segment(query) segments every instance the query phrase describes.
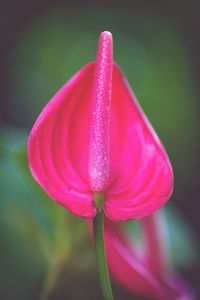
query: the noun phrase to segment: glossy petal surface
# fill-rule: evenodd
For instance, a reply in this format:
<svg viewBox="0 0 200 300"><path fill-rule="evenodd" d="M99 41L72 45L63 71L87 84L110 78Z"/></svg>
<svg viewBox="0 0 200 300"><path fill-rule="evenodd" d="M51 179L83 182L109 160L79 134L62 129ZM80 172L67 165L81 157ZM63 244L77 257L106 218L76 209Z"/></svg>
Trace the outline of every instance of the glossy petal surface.
<svg viewBox="0 0 200 300"><path fill-rule="evenodd" d="M88 179L88 125L90 102L93 80L94 64L89 64L84 67L67 83L61 88L44 109L40 115L33 128L30 135L28 145L28 155L30 167L33 175L50 196L73 213L79 216L86 217L93 217L96 212L92 199L92 193L89 188Z"/></svg>
<svg viewBox="0 0 200 300"><path fill-rule="evenodd" d="M106 192L106 196L105 211L108 217L114 220L123 220L142 217L162 207L169 198L171 194L173 185L173 175L170 163L166 153L156 134L149 123L146 117L139 106L124 77L117 65L114 64L111 109L111 122L110 171L110 182Z"/></svg>
<svg viewBox="0 0 200 300"><path fill-rule="evenodd" d="M30 166L34 176L52 198L77 215L85 217L93 217L96 212L92 199L92 192L90 188L88 174L88 161L89 117L94 71L94 62L83 67L53 98L47 105L36 122L30 135L28 149ZM119 68L114 64L113 73L112 94L110 118L110 172L109 183L105 191L106 197L104 211L111 220L122 220L142 217L163 206L168 199L172 191L173 177L171 166L164 149L140 108L129 88Z"/></svg>

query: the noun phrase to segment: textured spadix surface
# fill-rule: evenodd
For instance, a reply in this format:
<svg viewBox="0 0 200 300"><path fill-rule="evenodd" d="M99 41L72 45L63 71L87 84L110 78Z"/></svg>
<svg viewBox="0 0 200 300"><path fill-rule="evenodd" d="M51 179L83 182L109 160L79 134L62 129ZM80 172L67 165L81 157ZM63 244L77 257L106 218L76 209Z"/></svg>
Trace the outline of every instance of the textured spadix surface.
<svg viewBox="0 0 200 300"><path fill-rule="evenodd" d="M30 167L33 175L51 197L76 215L84 217L95 217L96 209L93 200L93 192L97 191L104 192L105 196L104 211L111 220L123 220L142 217L162 207L171 195L173 184L173 177L171 165L163 147L138 104L126 81L124 76L117 65L112 62L111 52L100 44L99 49L104 51L102 60L98 59L103 53L97 55L97 63L91 63L86 65L63 86L42 111L31 132L28 144L28 155ZM100 84L96 78L97 69L104 72ZM94 98L95 92L101 96ZM100 100L100 106L94 102ZM99 159L94 158L96 152ZM100 39L102 43L107 39ZM106 105L105 109L102 104Z"/></svg>

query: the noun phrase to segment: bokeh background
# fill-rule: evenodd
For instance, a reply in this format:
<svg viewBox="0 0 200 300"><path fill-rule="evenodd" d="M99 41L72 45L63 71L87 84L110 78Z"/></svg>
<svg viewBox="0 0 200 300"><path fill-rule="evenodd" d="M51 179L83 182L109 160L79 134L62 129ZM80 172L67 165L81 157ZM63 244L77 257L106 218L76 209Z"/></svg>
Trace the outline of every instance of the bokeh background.
<svg viewBox="0 0 200 300"><path fill-rule="evenodd" d="M176 211L174 219L178 222L178 231L171 229L172 245L172 254L177 268L194 288L199 298L200 265L198 256L200 225L199 219L200 205L200 189L199 185L200 173L199 155L200 135L199 101L200 93L200 38L199 33L200 21L198 0L164 1L154 0L92 1L76 0L56 1L22 0L14 1L1 1L0 22L1 45L0 52L0 90L1 100L0 119L1 123L0 138L0 238L1 242L0 259L0 299L8 300L39 299L44 283L53 287L50 299L101 299L96 273L93 250L87 231L87 226L84 221L76 219L52 202L48 198L31 178L27 166L25 147L27 136L36 118L44 105L65 82L86 63L94 60L98 35L101 31L108 30L112 32L114 37L114 59L121 67L148 117L165 145L173 164L175 176L175 190L169 205ZM134 299L115 284L116 299Z"/></svg>

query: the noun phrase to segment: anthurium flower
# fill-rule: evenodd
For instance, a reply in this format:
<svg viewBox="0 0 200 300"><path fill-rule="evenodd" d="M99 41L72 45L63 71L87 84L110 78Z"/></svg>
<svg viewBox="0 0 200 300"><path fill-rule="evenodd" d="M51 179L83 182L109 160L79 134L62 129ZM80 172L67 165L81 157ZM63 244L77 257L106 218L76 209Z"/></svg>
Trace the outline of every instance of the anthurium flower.
<svg viewBox="0 0 200 300"><path fill-rule="evenodd" d="M172 268L167 251L166 242L163 230L163 225L160 221L161 216L155 213L148 216L141 220L141 232L143 236L144 244L144 249L140 249L139 254L136 242L131 237L120 225L112 222L107 219L105 223L105 238L107 258L108 265L112 278L126 290L135 295L145 296L146 299L161 300L194 300L195 298L193 291L175 271Z"/></svg>
<svg viewBox="0 0 200 300"><path fill-rule="evenodd" d="M113 62L112 51L112 35L108 32L104 32L100 35L96 61L86 65L71 78L55 95L42 111L31 131L28 143L28 155L30 167L34 177L49 195L53 199L78 216L91 218L95 216L97 210L94 200L94 193L102 193L104 197L103 210L108 217L113 220L124 220L143 217L158 209L164 205L172 193L173 181L173 175L171 166L165 150L139 105L124 76L117 64Z"/></svg>

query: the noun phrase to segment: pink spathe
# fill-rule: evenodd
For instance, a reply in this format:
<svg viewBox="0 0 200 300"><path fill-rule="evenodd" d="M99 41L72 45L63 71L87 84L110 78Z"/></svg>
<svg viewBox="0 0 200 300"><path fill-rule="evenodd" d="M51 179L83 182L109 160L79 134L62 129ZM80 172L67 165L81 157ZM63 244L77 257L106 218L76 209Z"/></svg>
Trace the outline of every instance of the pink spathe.
<svg viewBox="0 0 200 300"><path fill-rule="evenodd" d="M42 111L31 132L28 143L28 159L33 176L49 195L53 199L78 216L92 218L96 213L96 208L93 199L93 192L103 192L105 195L104 212L112 220L124 220L143 217L160 208L164 205L171 195L173 186L173 173L169 159L160 141L140 107L125 78L118 66L112 61L112 35L108 32L103 32L100 36L96 62L87 64L62 87Z"/></svg>
<svg viewBox="0 0 200 300"><path fill-rule="evenodd" d="M166 249L166 237L163 231L163 225L160 220L161 216L156 214L152 214L141 220L140 228L144 243L143 248L138 250L137 244L129 234L118 224L112 222L107 219L105 223L105 239L108 267L113 279L125 289L134 295L144 296L148 299L161 300L195 300L196 298L192 289L170 265L170 263Z"/></svg>

